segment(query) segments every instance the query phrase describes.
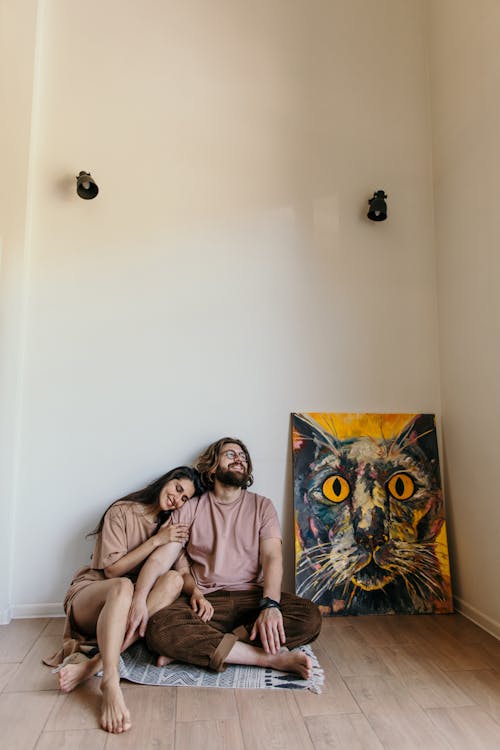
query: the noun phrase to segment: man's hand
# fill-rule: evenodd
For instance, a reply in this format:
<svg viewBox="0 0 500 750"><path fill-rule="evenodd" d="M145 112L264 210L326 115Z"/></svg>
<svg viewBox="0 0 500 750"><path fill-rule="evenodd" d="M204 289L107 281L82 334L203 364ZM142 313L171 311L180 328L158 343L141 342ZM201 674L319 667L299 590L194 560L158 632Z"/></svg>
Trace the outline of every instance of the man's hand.
<svg viewBox="0 0 500 750"><path fill-rule="evenodd" d="M162 545L171 542L178 542L183 543L189 538L189 527L185 524L170 524L167 520L160 528L154 538Z"/></svg>
<svg viewBox="0 0 500 750"><path fill-rule="evenodd" d="M197 613L202 620L202 621L207 622L211 619L213 615L214 609L210 602L204 597L199 590L195 590L190 598L190 604L193 611Z"/></svg>
<svg viewBox="0 0 500 750"><path fill-rule="evenodd" d="M134 596L131 605L128 616L127 627L123 644L124 648L128 647L134 640L134 636L143 637L145 636L149 615L145 598Z"/></svg>
<svg viewBox="0 0 500 750"><path fill-rule="evenodd" d="M282 646L286 641L282 614L280 610L276 607L270 607L262 610L254 624L249 640L254 640L259 634L264 651L269 654L277 654Z"/></svg>

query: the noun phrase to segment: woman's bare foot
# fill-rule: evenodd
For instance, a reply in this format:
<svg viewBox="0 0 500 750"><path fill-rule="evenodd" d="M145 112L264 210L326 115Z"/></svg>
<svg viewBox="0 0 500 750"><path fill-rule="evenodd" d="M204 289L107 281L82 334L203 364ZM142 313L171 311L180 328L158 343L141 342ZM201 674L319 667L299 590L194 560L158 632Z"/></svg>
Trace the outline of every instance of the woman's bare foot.
<svg viewBox="0 0 500 750"><path fill-rule="evenodd" d="M296 673L304 679L310 679L312 672L312 661L308 655L301 651L295 651L281 650L278 654L269 656L269 666L276 670Z"/></svg>
<svg viewBox="0 0 500 750"><path fill-rule="evenodd" d="M161 655L157 658L156 666L158 667L162 667L167 665L174 661L174 659L170 657Z"/></svg>
<svg viewBox="0 0 500 750"><path fill-rule="evenodd" d="M69 693L82 682L96 674L102 667L101 659L99 654L90 659L86 658L83 654L73 654L65 660L57 672L58 677L59 689L65 693ZM83 657L77 659L76 656Z"/></svg>
<svg viewBox="0 0 500 750"><path fill-rule="evenodd" d="M122 691L119 684L119 678L114 678L110 680L102 680L101 685L102 698L101 715L101 727L105 730L112 733L121 733L130 729L132 725L129 712L126 706Z"/></svg>

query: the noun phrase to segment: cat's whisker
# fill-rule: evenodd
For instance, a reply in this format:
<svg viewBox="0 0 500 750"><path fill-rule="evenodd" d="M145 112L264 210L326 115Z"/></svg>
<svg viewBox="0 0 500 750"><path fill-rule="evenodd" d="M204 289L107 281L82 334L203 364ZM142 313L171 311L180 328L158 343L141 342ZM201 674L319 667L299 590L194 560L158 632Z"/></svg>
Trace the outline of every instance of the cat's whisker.
<svg viewBox="0 0 500 750"><path fill-rule="evenodd" d="M301 581L300 585L301 589L306 588L311 584L314 588L317 584L318 580L318 576L321 575L322 571L316 570L303 580Z"/></svg>
<svg viewBox="0 0 500 750"><path fill-rule="evenodd" d="M302 550L302 554L308 554L312 551L314 551L320 549L330 549L331 551L331 545L327 542L321 542L315 545L311 546L310 546L305 549Z"/></svg>
<svg viewBox="0 0 500 750"><path fill-rule="evenodd" d="M396 571L402 574L402 571L412 576L415 582L420 584L424 589L419 591L421 596L431 593L434 596L439 596L442 591L442 587L440 583L440 571L437 561L434 556L429 556L429 560L426 561L424 566L418 564L421 560L416 559L408 560L402 558L398 558L397 563L391 566Z"/></svg>
<svg viewBox="0 0 500 750"><path fill-rule="evenodd" d="M331 554L321 553L323 554L317 554L308 558L303 558L297 567L297 572L304 570L308 570L312 568L317 571L323 564L331 561Z"/></svg>
<svg viewBox="0 0 500 750"><path fill-rule="evenodd" d="M315 592L312 598L312 601L316 601L321 598L321 597L330 587L330 581L325 581L319 590Z"/></svg>

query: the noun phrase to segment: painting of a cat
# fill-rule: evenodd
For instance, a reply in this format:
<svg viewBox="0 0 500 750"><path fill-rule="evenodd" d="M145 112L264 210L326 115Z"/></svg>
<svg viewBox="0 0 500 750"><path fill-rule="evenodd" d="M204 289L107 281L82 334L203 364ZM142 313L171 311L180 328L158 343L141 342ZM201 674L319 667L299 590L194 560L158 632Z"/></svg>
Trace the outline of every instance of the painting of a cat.
<svg viewBox="0 0 500 750"><path fill-rule="evenodd" d="M434 415L427 414L347 414L297 413L292 415L295 521L296 537L296 592L318 604L325 615L412 613L436 613L453 611L444 513Z"/></svg>

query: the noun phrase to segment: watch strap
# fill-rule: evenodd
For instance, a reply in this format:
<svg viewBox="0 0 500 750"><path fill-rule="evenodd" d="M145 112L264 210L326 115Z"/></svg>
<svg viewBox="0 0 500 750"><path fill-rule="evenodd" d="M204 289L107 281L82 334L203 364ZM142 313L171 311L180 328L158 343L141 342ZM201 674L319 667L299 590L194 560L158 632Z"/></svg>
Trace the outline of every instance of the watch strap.
<svg viewBox="0 0 500 750"><path fill-rule="evenodd" d="M262 597L259 602L259 610L261 611L265 609L272 608L277 608L281 610L281 607L279 602L269 597Z"/></svg>

